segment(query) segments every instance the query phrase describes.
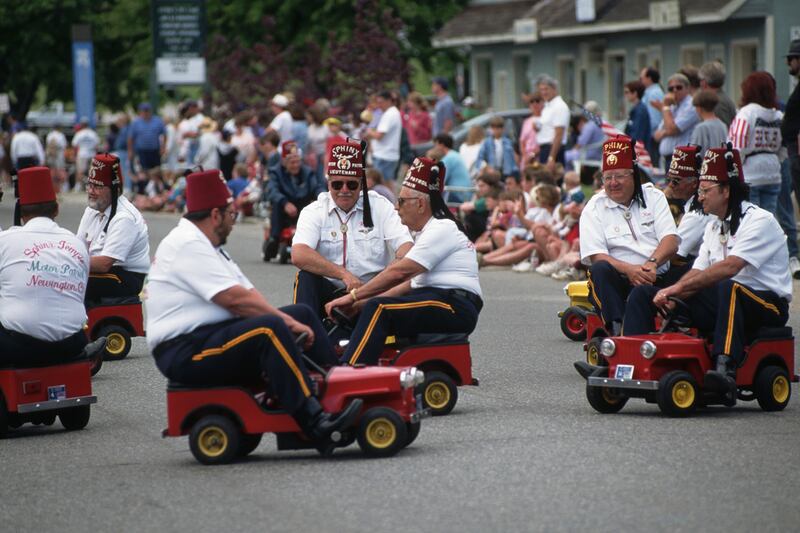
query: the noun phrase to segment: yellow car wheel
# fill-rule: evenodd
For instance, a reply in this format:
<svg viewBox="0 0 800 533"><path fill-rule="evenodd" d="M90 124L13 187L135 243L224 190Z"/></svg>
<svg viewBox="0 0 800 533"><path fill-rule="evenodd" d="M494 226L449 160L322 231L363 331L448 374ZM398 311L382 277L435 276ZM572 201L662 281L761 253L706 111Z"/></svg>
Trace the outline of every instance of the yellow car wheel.
<svg viewBox="0 0 800 533"><path fill-rule="evenodd" d="M394 455L408 443L408 437L406 424L397 412L389 408L383 407L374 407L366 412L360 422L357 438L360 447L365 454L375 457L386 457Z"/></svg>
<svg viewBox="0 0 800 533"><path fill-rule="evenodd" d="M683 371L673 371L664 375L659 381L659 388L656 394L657 402L661 411L668 416L685 416L692 412L697 406L700 395L699 388L695 379L690 373Z"/></svg>
<svg viewBox="0 0 800 533"><path fill-rule="evenodd" d="M425 381L423 385L423 401L426 407L430 409L432 415L437 416L445 415L451 412L457 403L458 395L458 389L453 379L448 375L440 371L425 371Z"/></svg>
<svg viewBox="0 0 800 533"><path fill-rule="evenodd" d="M130 334L127 329L119 325L112 324L103 327L98 331L97 338L106 337L107 341L105 351L105 360L120 360L125 358L131 350L131 339Z"/></svg>
<svg viewBox="0 0 800 533"><path fill-rule="evenodd" d="M784 368L774 365L770 365L762 368L756 376L755 382L753 387L756 398L761 408L766 411L776 411L783 410L789 402L791 395L791 383L788 372Z"/></svg>
<svg viewBox="0 0 800 533"><path fill-rule="evenodd" d="M599 348L602 338L596 337L588 342L586 346L586 361L590 364L596 366L600 366L603 360L600 353Z"/></svg>
<svg viewBox="0 0 800 533"><path fill-rule="evenodd" d="M237 426L230 418L220 415L208 415L197 421L192 427L189 437L190 450L198 462L208 465L229 463L236 457L240 449L241 435Z"/></svg>

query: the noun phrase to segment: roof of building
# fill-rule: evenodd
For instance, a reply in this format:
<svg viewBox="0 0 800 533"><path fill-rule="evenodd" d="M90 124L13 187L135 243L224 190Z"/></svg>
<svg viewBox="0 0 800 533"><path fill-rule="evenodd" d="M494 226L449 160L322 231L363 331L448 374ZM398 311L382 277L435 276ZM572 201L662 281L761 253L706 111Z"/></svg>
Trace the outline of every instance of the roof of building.
<svg viewBox="0 0 800 533"><path fill-rule="evenodd" d="M576 20L576 2L572 0L523 0L480 4L473 4L445 24L434 38L434 43L441 47L498 42L518 41L519 36L515 34L515 22L535 19L536 37L529 35L526 40L532 40L579 35L588 35L616 31L652 30L650 2L639 0L595 0L595 21L587 23ZM721 22L731 17L747 0L679 0L680 24L695 24Z"/></svg>

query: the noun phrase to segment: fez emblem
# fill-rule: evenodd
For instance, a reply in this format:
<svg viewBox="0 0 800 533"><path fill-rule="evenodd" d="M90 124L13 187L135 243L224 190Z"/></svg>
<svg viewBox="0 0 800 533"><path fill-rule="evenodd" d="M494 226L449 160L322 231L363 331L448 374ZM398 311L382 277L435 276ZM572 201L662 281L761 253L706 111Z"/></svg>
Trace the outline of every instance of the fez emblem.
<svg viewBox="0 0 800 533"><path fill-rule="evenodd" d="M614 166L616 165L618 161L618 157L613 153L607 155L606 161L608 166Z"/></svg>
<svg viewBox="0 0 800 533"><path fill-rule="evenodd" d="M705 175L707 174L708 166L708 160L704 160L701 167L701 171L700 173L701 175Z"/></svg>
<svg viewBox="0 0 800 533"><path fill-rule="evenodd" d="M350 156L345 156L338 159L336 164L338 169L343 170L349 170L351 166Z"/></svg>

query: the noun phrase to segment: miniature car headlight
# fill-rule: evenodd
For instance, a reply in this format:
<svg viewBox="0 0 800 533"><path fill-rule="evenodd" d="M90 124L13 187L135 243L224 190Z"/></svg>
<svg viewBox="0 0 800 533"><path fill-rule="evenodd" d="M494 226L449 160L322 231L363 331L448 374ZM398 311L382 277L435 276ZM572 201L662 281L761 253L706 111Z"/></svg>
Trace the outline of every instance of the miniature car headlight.
<svg viewBox="0 0 800 533"><path fill-rule="evenodd" d="M601 341L599 348L600 353L605 357L609 357L614 355L616 348L615 342L611 338L606 338Z"/></svg>
<svg viewBox="0 0 800 533"><path fill-rule="evenodd" d="M646 340L648 341L644 341L640 347L640 353L644 358L648 359L652 359L656 355L657 349L656 345L652 341Z"/></svg>
<svg viewBox="0 0 800 533"><path fill-rule="evenodd" d="M566 284L563 289L565 294L568 295L569 295L569 284Z"/></svg>
<svg viewBox="0 0 800 533"><path fill-rule="evenodd" d="M401 387L406 388L414 387L423 383L424 381L424 373L416 368L413 367L402 370L400 374L400 381Z"/></svg>

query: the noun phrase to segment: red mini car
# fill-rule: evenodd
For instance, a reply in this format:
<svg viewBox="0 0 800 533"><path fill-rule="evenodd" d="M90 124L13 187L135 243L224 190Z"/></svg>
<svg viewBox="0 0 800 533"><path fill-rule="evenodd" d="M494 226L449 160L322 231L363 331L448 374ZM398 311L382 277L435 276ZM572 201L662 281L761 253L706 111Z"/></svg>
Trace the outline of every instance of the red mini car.
<svg viewBox="0 0 800 533"><path fill-rule="evenodd" d="M199 388L170 383L167 389L168 426L163 432L164 437L189 435L190 450L196 459L202 464L223 464L251 453L259 445L263 433L276 433L279 450L314 448L314 444L306 438L293 418L276 406L265 390L264 384L247 387L221 387ZM381 457L392 456L415 440L420 430L420 420L426 413L421 408L414 391L424 380L424 374L415 368L334 367L324 376L316 371L311 373L320 402L327 412L340 412L352 399L363 399L363 407L357 423L352 429L332 436L338 447L347 446L356 440L366 455Z"/></svg>
<svg viewBox="0 0 800 533"><path fill-rule="evenodd" d="M53 425L57 416L66 430L76 430L84 428L88 423L90 416L90 405L98 400L92 394L90 372L92 363L85 358L74 362L51 366L28 368L0 368L0 436L5 435L10 427L15 429L26 423L38 425Z"/></svg>
<svg viewBox="0 0 800 533"><path fill-rule="evenodd" d="M707 339L681 333L671 332L632 336L597 338L590 343L598 350L599 366L588 365L582 361L575 363L576 369L587 379L586 394L590 405L602 414L619 412L631 397L642 397L649 403L657 403L662 413L673 416L683 416L704 405L725 404L722 393L705 389L703 385L706 372L712 368L711 345ZM751 343L745 349L744 361L737 371L738 399L745 401L756 400L764 411L776 411L784 409L790 398L792 381L797 382L799 378L794 373L794 342L791 327L762 328Z"/></svg>
<svg viewBox="0 0 800 533"><path fill-rule="evenodd" d="M107 337L106 349L103 356L105 360L120 360L125 358L130 351L132 345L131 338L138 336L145 336L142 307L141 300L137 297L115 300L87 309L88 320L87 331L90 341L93 341L100 337Z"/></svg>

